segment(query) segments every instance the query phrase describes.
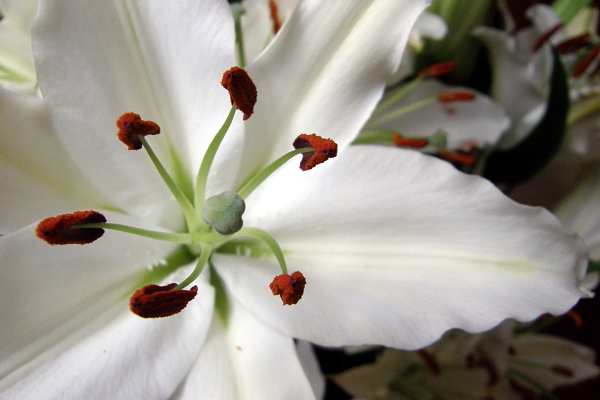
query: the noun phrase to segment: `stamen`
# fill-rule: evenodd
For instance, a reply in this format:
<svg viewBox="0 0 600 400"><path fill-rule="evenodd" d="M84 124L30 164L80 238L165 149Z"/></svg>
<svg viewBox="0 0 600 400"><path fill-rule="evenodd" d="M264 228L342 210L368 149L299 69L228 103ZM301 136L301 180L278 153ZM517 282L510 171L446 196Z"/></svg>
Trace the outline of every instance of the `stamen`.
<svg viewBox="0 0 600 400"><path fill-rule="evenodd" d="M451 162L466 165L472 165L476 162L476 158L472 156L466 154L455 152L439 151L437 155L441 158Z"/></svg>
<svg viewBox="0 0 600 400"><path fill-rule="evenodd" d="M438 101L443 104L445 104L457 101L469 101L475 99L475 93L468 91L454 91L452 92L440 92L437 97Z"/></svg>
<svg viewBox="0 0 600 400"><path fill-rule="evenodd" d="M160 127L155 123L151 121L145 121L140 118L140 115L133 113L126 113L119 118L116 123L119 129L117 136L122 142L128 146L128 150L138 150L142 148L142 143L137 135L145 136L150 135L155 135L160 133Z"/></svg>
<svg viewBox="0 0 600 400"><path fill-rule="evenodd" d="M196 296L198 289L196 285L189 290L174 290L177 285L175 282L168 285L162 286L152 284L142 287L133 294L130 300L130 308L132 312L141 317L146 318L158 318L171 316L178 313L184 309L187 305Z"/></svg>
<svg viewBox="0 0 600 400"><path fill-rule="evenodd" d="M443 62L429 66L429 67L425 68L419 72L418 77L426 79L434 78L451 72L456 68L457 64L451 60L447 62Z"/></svg>
<svg viewBox="0 0 600 400"><path fill-rule="evenodd" d="M571 75L576 78L582 75L592 63L596 58L600 52L600 44L594 47L575 67L572 72Z"/></svg>
<svg viewBox="0 0 600 400"><path fill-rule="evenodd" d="M561 42L561 43L557 44L555 48L559 54L564 54L574 52L586 46L590 41L591 37L590 33L585 33L580 35L579 35Z"/></svg>
<svg viewBox="0 0 600 400"><path fill-rule="evenodd" d="M337 157L337 145L332 139L325 139L315 134L308 135L306 134L300 134L293 143L293 147L296 149L307 148L313 148L315 152L304 153L300 165L300 169L304 171L309 170L331 158Z"/></svg>
<svg viewBox="0 0 600 400"><path fill-rule="evenodd" d="M581 328L583 325L583 320L580 314L576 312L571 310L572 311L567 312L566 315L567 316L572 319L576 326L576 327Z"/></svg>
<svg viewBox="0 0 600 400"><path fill-rule="evenodd" d="M551 369L553 372L559 375L570 378L574 376L575 375L574 371L570 368L566 366L557 364L552 366Z"/></svg>
<svg viewBox="0 0 600 400"><path fill-rule="evenodd" d="M36 229L36 235L41 239L52 245L80 244L80 245L92 243L104 234L104 229L100 228L93 228L77 229L76 226L80 224L93 223L105 223L106 219L101 213L94 211L80 211L69 214L65 214L54 217L47 218L40 222Z"/></svg>
<svg viewBox="0 0 600 400"><path fill-rule="evenodd" d="M238 67L233 67L224 73L221 82L222 86L228 90L230 95L232 106L233 104L244 113L243 120L247 120L252 115L257 99L257 92L256 87L246 71Z"/></svg>
<svg viewBox="0 0 600 400"><path fill-rule="evenodd" d="M563 27L562 23L559 23L544 33L537 39L532 48L532 52L537 52L542 46L545 43L558 31Z"/></svg>
<svg viewBox="0 0 600 400"><path fill-rule="evenodd" d="M273 295L280 295L283 305L292 305L297 303L301 298L304 292L306 281L302 273L296 271L290 275L284 274L277 276L269 286L271 288Z"/></svg>
<svg viewBox="0 0 600 400"><path fill-rule="evenodd" d="M415 351L417 354L421 359L427 368L433 376L438 376L440 373L440 367L436 360L435 359L432 354L423 349Z"/></svg>
<svg viewBox="0 0 600 400"><path fill-rule="evenodd" d="M279 16L277 3L273 0L270 0L269 3L270 17L272 21L273 25L273 34L277 34L280 29L282 24L280 19Z"/></svg>
<svg viewBox="0 0 600 400"><path fill-rule="evenodd" d="M421 148L426 147L430 142L426 139L414 139L403 137L396 133L392 135L392 140L396 146L400 147L411 148Z"/></svg>

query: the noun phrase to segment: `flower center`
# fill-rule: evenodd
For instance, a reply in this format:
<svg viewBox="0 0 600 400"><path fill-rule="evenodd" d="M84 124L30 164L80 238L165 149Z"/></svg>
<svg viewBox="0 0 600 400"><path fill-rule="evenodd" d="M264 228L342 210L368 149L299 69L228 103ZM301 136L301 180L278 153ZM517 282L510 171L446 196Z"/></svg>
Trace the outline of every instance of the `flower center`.
<svg viewBox="0 0 600 400"><path fill-rule="evenodd" d="M331 140L312 135L301 134L292 144L295 149L276 160L254 176L236 192L228 191L205 199L206 184L213 161L221 143L231 124L236 110L243 111L245 121L252 116L257 97L256 87L244 69L234 67L224 73L221 84L229 91L232 107L224 123L211 142L202 160L197 176L193 202L189 200L162 164L147 141L145 136L160 134L160 128L155 122L142 120L137 113L125 113L117 120L118 138L132 150L145 149L164 182L177 201L186 220L186 230L182 232L166 232L152 231L108 222L101 213L94 211L80 211L46 219L39 223L36 232L37 236L53 245L78 244L89 244L100 238L106 228L147 237L186 245L197 258L196 266L190 275L179 284L173 283L163 286L153 284L144 286L133 294L130 300L130 310L143 318L154 318L170 316L182 311L195 296L198 290L197 286L185 290L202 272L213 253L234 240L253 239L263 243L278 261L282 274L276 277L270 285L273 295L280 295L284 305L296 304L302 297L306 280L300 272L288 273L284 255L277 241L266 231L253 227L244 227L242 216L246 208L244 200L269 176L292 157L303 154L300 167L304 172L337 155L337 144Z"/></svg>

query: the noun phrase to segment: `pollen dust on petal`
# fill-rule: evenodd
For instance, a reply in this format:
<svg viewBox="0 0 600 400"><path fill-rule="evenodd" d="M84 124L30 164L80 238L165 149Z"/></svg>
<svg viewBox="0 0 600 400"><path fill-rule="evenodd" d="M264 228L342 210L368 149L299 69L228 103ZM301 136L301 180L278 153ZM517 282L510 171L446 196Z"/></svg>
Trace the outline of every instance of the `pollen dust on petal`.
<svg viewBox="0 0 600 400"><path fill-rule="evenodd" d="M249 75L244 69L237 67L233 67L224 73L222 78L221 85L228 90L232 104L234 104L238 109L244 113L243 120L247 120L253 113L255 105L257 101L257 89Z"/></svg>
<svg viewBox="0 0 600 400"><path fill-rule="evenodd" d="M128 150L138 150L142 148L142 143L137 135L145 136L150 135L155 135L160 133L160 129L159 125L151 121L145 121L141 119L140 115L133 113L125 113L117 121L117 126L119 129L117 136L122 142L128 146Z"/></svg>
<svg viewBox="0 0 600 400"><path fill-rule="evenodd" d="M184 309L190 301L194 299L198 290L197 285L188 290L174 290L177 285L175 282L168 285L162 286L152 284L142 287L135 292L130 299L130 310L135 314L144 318L159 318L171 316L178 313Z"/></svg>
<svg viewBox="0 0 600 400"><path fill-rule="evenodd" d="M332 140L323 138L314 134L309 135L305 134L302 134L297 137L293 143L293 147L296 149L307 148L313 148L314 152L303 153L303 157L300 164L301 170L305 171L309 170L331 158L337 157L337 144Z"/></svg>
<svg viewBox="0 0 600 400"><path fill-rule="evenodd" d="M73 213L60 215L55 217L46 218L39 223L36 229L36 235L41 239L52 245L80 244L80 245L92 243L104 234L104 229L98 228L87 228L75 229L76 225L92 223L107 223L106 218L101 213L94 211L78 211Z"/></svg>
<svg viewBox="0 0 600 400"><path fill-rule="evenodd" d="M291 275L283 274L276 277L269 286L273 295L280 295L283 305L292 305L298 303L304 292L306 281L302 273L295 271Z"/></svg>

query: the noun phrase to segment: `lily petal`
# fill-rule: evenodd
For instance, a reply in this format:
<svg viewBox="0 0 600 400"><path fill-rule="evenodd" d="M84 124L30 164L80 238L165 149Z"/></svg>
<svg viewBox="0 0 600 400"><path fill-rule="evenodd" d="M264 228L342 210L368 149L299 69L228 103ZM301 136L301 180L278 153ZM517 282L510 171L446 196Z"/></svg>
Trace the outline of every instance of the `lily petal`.
<svg viewBox="0 0 600 400"><path fill-rule="evenodd" d="M66 333L63 341L52 347L46 348L44 353L5 379L0 399L23 398L29 397L49 399L149 399L163 400L169 397L183 380L196 360L206 336L211 318L214 292L206 282L198 282L200 289L197 296L182 313L165 319L147 320L138 317L128 311L123 311L123 303L126 299L104 311L88 317L91 321L79 321L81 329ZM117 310L121 312L115 316Z"/></svg>
<svg viewBox="0 0 600 400"><path fill-rule="evenodd" d="M0 185L3 189L0 193L0 202L3 206L0 210L0 233L6 234L42 218L75 210L83 204L92 208L117 208L107 200L86 180L65 150L52 126L50 119L42 100L35 97L13 93L4 89L0 89L0 118L3 122L3 133L0 137Z"/></svg>
<svg viewBox="0 0 600 400"><path fill-rule="evenodd" d="M213 318L208 337L196 363L172 400L190 400L200 398L227 400L235 400L239 399L252 400L274 399L289 400L303 399L314 400L315 396L298 358L293 338L272 329L262 323L235 300L230 298L229 319L225 328L217 316Z"/></svg>
<svg viewBox="0 0 600 400"><path fill-rule="evenodd" d="M97 184L101 191L122 209L150 220L160 217L167 220L180 217L173 212L178 209L145 154L129 152L116 138L115 120L127 112L134 112L161 125L163 134L151 141L163 161L173 157L173 162L183 164L176 180L185 181L196 170L208 144L225 119L230 106L228 93L220 86L221 74L235 64L233 48L234 42L232 17L226 2L214 0L203 1L161 2L131 2L117 1L106 4L72 3L68 1L42 1L33 34L34 51L39 83L54 123L72 157L90 180Z"/></svg>
<svg viewBox="0 0 600 400"><path fill-rule="evenodd" d="M130 236L124 242L122 233L107 231L102 238L92 244L84 245L52 246L35 236L35 224L0 238L0 264L2 268L0 312L5 324L0 334L0 357L3 361L0 372L1 377L39 352L50 342L57 341L56 331L78 316L84 314L91 308L102 311L119 300L126 303L126 297L135 290L135 286L149 266L159 264L166 255L173 251L175 245L155 240ZM130 220L118 214L107 214L107 218L112 222L132 224Z"/></svg>
<svg viewBox="0 0 600 400"><path fill-rule="evenodd" d="M425 0L374 0L358 2L327 2L305 0L300 2L268 48L247 68L260 92L254 115L246 122L246 138L238 183L243 182L267 163L290 151L293 140L301 133L314 133L333 139L343 148L352 141L375 107L383 92L386 78L396 70L413 24L429 2Z"/></svg>
<svg viewBox="0 0 600 400"><path fill-rule="evenodd" d="M278 171L247 199L246 225L264 228L276 238L286 253L289 271L300 270L308 280L304 295L297 305L283 308L267 289L268 284L278 272L275 261L225 256L227 260L214 261L218 271L236 298L251 310L261 310L258 318L290 335L324 345L381 344L410 350L429 344L450 328L457 327L471 332L489 329L508 317L529 321L544 312L564 313L588 292L578 288L579 280L585 272L587 255L580 238L564 229L550 213L542 209L518 205L504 196L489 181L459 173L448 164L414 152L382 147L353 146L311 174L298 171L291 165Z"/></svg>

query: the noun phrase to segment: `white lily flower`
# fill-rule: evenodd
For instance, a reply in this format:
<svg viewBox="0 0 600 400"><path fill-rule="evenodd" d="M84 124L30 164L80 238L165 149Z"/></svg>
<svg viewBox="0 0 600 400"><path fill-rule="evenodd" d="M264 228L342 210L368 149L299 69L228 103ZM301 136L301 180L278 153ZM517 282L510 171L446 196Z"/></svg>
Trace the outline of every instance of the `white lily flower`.
<svg viewBox="0 0 600 400"><path fill-rule="evenodd" d="M195 399L315 399L320 388L311 386L293 337L328 346L375 344L411 349L429 344L452 326L475 332L489 329L508 316L527 321L544 312L564 313L587 291L579 288L587 257L579 238L565 230L546 210L517 205L482 178L460 174L446 163L410 151L350 145L383 94L386 78L397 68L412 25L426 5L426 0L374 0L361 2L302 0L267 50L247 68L258 88L258 104L248 122L235 117L209 172L205 196L195 196L201 208L205 197L240 188L273 160L288 151L294 138L304 132L316 132L338 142L340 156L309 172L299 171L297 165L283 165L247 196L244 226L260 229L276 240L290 269L302 271L307 281L304 297L295 305L284 308L268 287L282 264L242 235L220 247L229 238L188 226L199 216L182 211L144 154L128 152L114 137L116 118L132 110L160 124L163 134L150 140L186 197L192 197L194 177L213 137L227 116L230 101L218 80L235 62L233 19L226 1L130 1L103 3L43 0L33 31L34 51L39 82L49 114L40 100L0 90L4 128L1 138L1 183L19 191L3 194L0 247L0 310L4 325L0 335L0 398L89 399ZM59 212L100 209L110 222L173 231L193 242L187 246L110 231L97 242L81 246L50 246L34 235L39 219ZM209 266L192 283L199 287L196 296L181 313L164 319L145 320L126 310L126 298L144 283L180 282L210 254Z"/></svg>
<svg viewBox="0 0 600 400"><path fill-rule="evenodd" d="M561 386L573 385L596 376L600 373L600 368L594 364L594 350L562 338L546 334L532 333L515 333L516 321L508 319L490 332L474 335L457 330L449 332L433 345L415 352L385 349L373 364L363 365L332 377L339 385L358 399L373 400L394 400L398 399L429 400L440 398L460 400L465 398L484 399L522 400L524 393L545 394Z"/></svg>
<svg viewBox="0 0 600 400"><path fill-rule="evenodd" d="M1 0L0 5L0 39L0 86L19 93L30 94L36 93L36 77L31 46L31 29L37 6L38 0Z"/></svg>

